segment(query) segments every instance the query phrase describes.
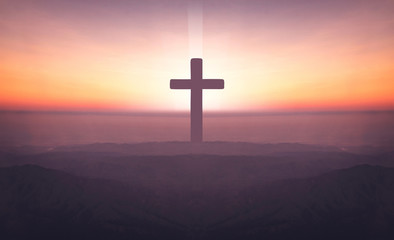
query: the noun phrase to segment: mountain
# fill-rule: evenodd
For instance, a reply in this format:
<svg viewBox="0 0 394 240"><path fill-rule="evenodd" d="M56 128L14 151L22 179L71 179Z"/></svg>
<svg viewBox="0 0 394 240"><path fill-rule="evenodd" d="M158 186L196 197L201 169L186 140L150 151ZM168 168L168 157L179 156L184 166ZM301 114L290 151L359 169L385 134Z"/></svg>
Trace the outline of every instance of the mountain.
<svg viewBox="0 0 394 240"><path fill-rule="evenodd" d="M394 235L394 169L379 166L361 165L346 169L333 171L314 178L286 180L274 183L261 189L251 189L243 195L248 201L240 212L220 225L211 228L209 236L213 239L217 238L226 239L344 239L393 239Z"/></svg>
<svg viewBox="0 0 394 240"><path fill-rule="evenodd" d="M121 144L112 144L108 143L58 147L54 148L46 148L24 147L0 150L0 166L8 166L32 164L68 172L76 175L97 178L104 178L133 183L139 182L143 183L145 178L149 178L155 181L174 186L178 183L177 177L184 175L183 181L198 183L202 181L215 183L217 178L229 178L231 182L242 184L241 188L258 183L290 178L315 176L331 170L345 168L361 164L368 164L388 166L394 166L394 153L361 154L345 151L335 147L331 147L297 144L264 144L221 142L212 142L197 144L181 142L165 142L161 143Z"/></svg>
<svg viewBox="0 0 394 240"><path fill-rule="evenodd" d="M244 206L244 189L254 189L270 184L275 181L292 178L307 178L317 176L333 170L347 168L362 164L380 164L386 166L394 165L393 155L385 154L370 155L340 151L336 148L293 144L281 144L263 145L266 149L266 155L218 155L196 154L174 155L133 155L134 151L126 149L131 146L127 144L96 144L91 145L68 146L39 152L37 148L22 147L23 151L19 152L15 149L0 155L0 166L20 166L28 164L32 164L69 173L81 177L100 179L106 179L119 182L136 189L143 189L150 197L144 199L146 208L153 209L155 213L166 216L172 221L184 224L200 230L204 226L217 224L237 213L238 209ZM162 148L172 144L190 146L190 143L147 143L140 145L149 146L155 145ZM237 143L204 143L207 149L219 145L236 147ZM242 149L243 142L237 147Z"/></svg>
<svg viewBox="0 0 394 240"><path fill-rule="evenodd" d="M382 209L375 214L376 222L361 222L364 206L357 208L357 200L372 194L364 189L367 182L379 189L387 183L376 181L377 173L382 170L389 179L394 161L394 154L390 151L363 151L355 147L350 151L343 148L296 144L259 144L214 142L198 144L175 142L169 143L114 144L107 143L54 147L4 147L0 149L0 176L0 216L0 233L7 233L9 238L26 239L29 234L35 234L42 239L51 238L59 233L67 239L83 236L105 239L109 236L119 239L134 237L138 239L154 239L167 237L171 239L256 239L268 237L272 239L287 239L294 234L307 238L322 238L319 233L338 238L338 232L361 233L358 237L377 238L377 229L381 229L384 234L392 236L384 226L391 226L391 205L385 202L377 202L370 205ZM344 179L351 176L350 182L362 184L349 185ZM355 192L351 197L342 192ZM327 219L337 219L338 225ZM338 213L346 213L350 217L344 217ZM389 188L384 188L387 194L391 194ZM366 231L367 225L373 229ZM351 208L355 212L346 212ZM332 202L325 203L332 198ZM381 165L373 167L368 165Z"/></svg>
<svg viewBox="0 0 394 240"><path fill-rule="evenodd" d="M229 199L220 198L212 199L210 195L203 192L197 192L190 186L184 186L183 190L187 194L174 196L174 202L157 199L152 189L140 188L117 181L80 177L59 171L30 165L0 168L0 232L3 239L165 239L345 239L394 239L394 169L380 166L360 165L351 168L331 171L315 177L275 181L261 186L255 185L232 195ZM222 220L214 222L204 218L204 211L194 204L205 203L212 216ZM203 217L201 222L194 220ZM227 207L232 211L224 211ZM177 180L182 181L183 175Z"/></svg>
<svg viewBox="0 0 394 240"><path fill-rule="evenodd" d="M155 213L144 207L144 200L150 197L141 189L132 188L127 185L106 180L81 178L59 171L47 169L31 165L14 167L0 168L0 229L1 239L131 239L158 239L162 236L167 236L172 239L184 239L185 236L181 226L170 222Z"/></svg>

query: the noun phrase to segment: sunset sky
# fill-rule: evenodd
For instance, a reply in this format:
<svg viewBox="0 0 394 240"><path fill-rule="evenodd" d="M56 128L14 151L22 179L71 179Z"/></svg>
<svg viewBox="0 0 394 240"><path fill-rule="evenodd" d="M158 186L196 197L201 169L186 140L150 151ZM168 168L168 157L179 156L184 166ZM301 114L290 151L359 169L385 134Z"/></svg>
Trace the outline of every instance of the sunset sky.
<svg viewBox="0 0 394 240"><path fill-rule="evenodd" d="M218 111L346 110L394 110L394 0L361 1L339 0L327 1L305 0L270 1L256 0L211 0L207 1L155 0L107 0L69 1L49 0L0 0L0 110L27 110L158 111L177 111L189 109L190 90L170 90L169 85L170 78L190 78L190 57L200 57L204 58L204 78L221 78L225 80L225 90L204 90L204 109Z"/></svg>

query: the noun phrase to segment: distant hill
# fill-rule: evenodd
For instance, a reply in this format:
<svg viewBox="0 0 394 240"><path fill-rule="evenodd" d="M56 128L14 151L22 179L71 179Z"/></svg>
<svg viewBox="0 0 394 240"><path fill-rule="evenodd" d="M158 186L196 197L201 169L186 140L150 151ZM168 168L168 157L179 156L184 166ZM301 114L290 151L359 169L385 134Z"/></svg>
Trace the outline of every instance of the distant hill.
<svg viewBox="0 0 394 240"><path fill-rule="evenodd" d="M161 156L166 155L183 155L192 154L199 155L203 154L208 155L245 155L249 156L258 155L264 155L276 153L293 152L322 151L342 151L344 150L333 146L310 145L295 143L264 144L241 142L205 142L201 143L179 142L147 142L145 143L138 143L132 144L127 143L123 144L111 143L99 143L80 145L72 145L52 147L35 147L31 146L13 147L8 148L9 151L28 154L44 152L68 152L113 153L131 155L143 155L150 156L157 155ZM3 151L7 149L3 147Z"/></svg>
<svg viewBox="0 0 394 240"><path fill-rule="evenodd" d="M226 199L221 198L213 199L211 195L203 191L211 183L203 182L202 189L196 191L189 182L181 186L183 193L172 192L174 201L157 198L153 188L139 187L143 185L74 176L63 172L30 165L13 167L0 168L0 233L3 239L163 239L394 239L394 169L380 166L361 165L346 169L333 171L310 178L275 181L261 186L257 185L247 187ZM218 220L213 222L203 216L210 214ZM178 181L182 182L186 175L177 175ZM229 187L218 184L217 189ZM203 204L205 208L200 208L194 204ZM231 180L224 176L223 183Z"/></svg>
<svg viewBox="0 0 394 240"><path fill-rule="evenodd" d="M184 176L183 183L200 185L204 182L211 182L214 187L218 179L230 179L227 184L233 183L231 188L243 188L256 184L264 184L271 181L289 178L298 178L315 176L332 170L351 167L362 164L368 164L394 167L394 152L386 152L371 154L361 154L347 151L334 147L307 145L290 143L276 144L263 144L224 142L212 142L197 144L182 142L158 142L156 143L122 144L101 143L85 145L65 146L54 148L17 147L0 152L0 167L19 165L32 164L59 170L86 177L111 179L131 183L146 184L145 178L151 179L150 184L159 183L171 187L179 185L178 177Z"/></svg>

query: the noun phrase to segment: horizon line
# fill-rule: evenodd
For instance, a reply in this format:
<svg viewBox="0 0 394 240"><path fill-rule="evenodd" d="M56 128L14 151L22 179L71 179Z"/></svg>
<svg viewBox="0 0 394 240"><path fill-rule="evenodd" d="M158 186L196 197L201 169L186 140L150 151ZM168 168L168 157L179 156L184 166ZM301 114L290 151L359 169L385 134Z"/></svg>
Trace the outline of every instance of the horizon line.
<svg viewBox="0 0 394 240"><path fill-rule="evenodd" d="M390 113L394 113L394 109L390 109L388 110L305 110L301 111L291 110L265 111L205 111L203 116L210 117L241 117L258 116L281 115L304 115L335 114L369 114ZM86 110L88 111L76 110L8 110L0 109L0 114L10 113L17 114L61 114L84 115L114 115L127 116L144 117L142 116L151 117L186 117L190 116L190 112L186 110L187 111L94 111Z"/></svg>

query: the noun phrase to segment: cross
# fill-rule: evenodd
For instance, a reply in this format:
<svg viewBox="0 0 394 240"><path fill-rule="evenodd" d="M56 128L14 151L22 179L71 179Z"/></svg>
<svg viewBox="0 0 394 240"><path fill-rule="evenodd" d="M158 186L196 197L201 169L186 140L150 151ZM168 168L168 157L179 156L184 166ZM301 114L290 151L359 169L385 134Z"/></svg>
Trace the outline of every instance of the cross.
<svg viewBox="0 0 394 240"><path fill-rule="evenodd" d="M191 89L191 117L190 115L191 123L191 142L202 142L203 134L203 121L202 98L202 89L224 89L224 79L202 79L202 59L198 58L192 58L191 61L191 79L170 79L170 89Z"/></svg>

